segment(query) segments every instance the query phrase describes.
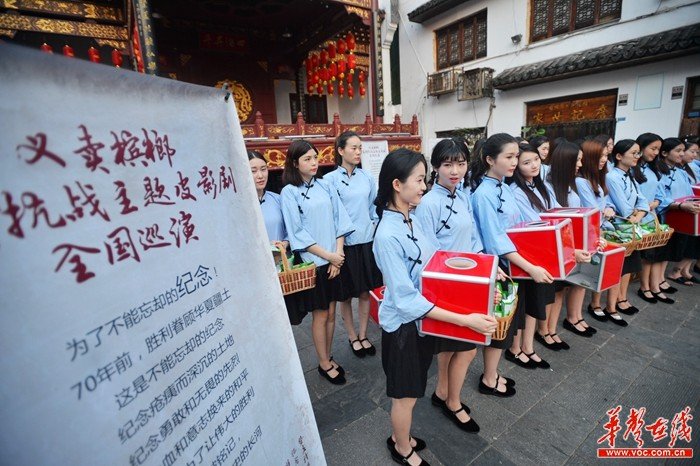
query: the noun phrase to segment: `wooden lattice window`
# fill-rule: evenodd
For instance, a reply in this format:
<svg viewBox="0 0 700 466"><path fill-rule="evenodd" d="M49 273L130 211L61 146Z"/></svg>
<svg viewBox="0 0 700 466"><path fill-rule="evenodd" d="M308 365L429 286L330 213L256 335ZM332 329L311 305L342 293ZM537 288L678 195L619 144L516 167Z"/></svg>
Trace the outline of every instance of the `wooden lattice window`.
<svg viewBox="0 0 700 466"><path fill-rule="evenodd" d="M486 9L476 14L463 19L456 23L436 31L437 61L437 68L442 69L479 58L485 57L487 53L486 41L487 41Z"/></svg>
<svg viewBox="0 0 700 466"><path fill-rule="evenodd" d="M537 41L583 28L615 20L620 18L622 0L531 0L531 42Z"/></svg>

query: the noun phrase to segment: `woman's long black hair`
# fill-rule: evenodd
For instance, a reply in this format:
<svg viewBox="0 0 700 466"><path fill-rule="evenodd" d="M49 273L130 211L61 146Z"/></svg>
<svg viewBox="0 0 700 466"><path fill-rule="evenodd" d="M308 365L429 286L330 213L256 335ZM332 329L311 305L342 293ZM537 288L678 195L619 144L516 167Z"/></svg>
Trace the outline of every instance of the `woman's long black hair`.
<svg viewBox="0 0 700 466"><path fill-rule="evenodd" d="M427 171L427 164L423 155L417 152L404 148L399 148L389 153L382 164L378 180L378 189L374 204L376 207L376 212L381 221L384 211L390 202L393 202L394 191L393 186L393 182L396 178L401 182L405 182L415 167L421 162Z"/></svg>
<svg viewBox="0 0 700 466"><path fill-rule="evenodd" d="M640 153L643 153L644 149L651 144L657 141L663 142L663 139L657 134L648 132L642 134L637 137L636 142L640 148ZM642 155L636 166L631 168L631 173L637 183L644 183L648 180L642 169L645 162ZM658 180L660 177L655 165L655 160L650 165Z"/></svg>
<svg viewBox="0 0 700 466"><path fill-rule="evenodd" d="M576 172L575 167L577 163L578 154L580 149L575 143L564 141L557 144L551 156L551 169L548 174L548 178L551 183L556 198L559 204L564 207L568 207L568 195L570 189L578 194L575 180L576 178Z"/></svg>
<svg viewBox="0 0 700 466"><path fill-rule="evenodd" d="M678 138L672 137L674 138L667 138L663 140L659 156L657 157L655 165L658 173L662 175L668 174L671 170L666 162L666 157L662 155L669 152L678 146L681 145L685 146L683 142Z"/></svg>
<svg viewBox="0 0 700 466"><path fill-rule="evenodd" d="M552 201L545 185L539 173L533 179L534 188L539 192L547 205L543 205L542 201L530 187L525 179L517 167L511 179L526 195L532 206L539 211L545 211L552 208ZM525 153L533 153L539 156L537 148L532 145L521 143L519 147L520 156Z"/></svg>
<svg viewBox="0 0 700 466"><path fill-rule="evenodd" d="M486 157L490 157L495 160L502 151L505 145L512 143L516 143L516 139L511 135L504 133L498 133L491 136L482 143L479 147L475 146L475 149L468 176L471 189L473 193L481 182L482 178L489 170L489 166L486 161Z"/></svg>

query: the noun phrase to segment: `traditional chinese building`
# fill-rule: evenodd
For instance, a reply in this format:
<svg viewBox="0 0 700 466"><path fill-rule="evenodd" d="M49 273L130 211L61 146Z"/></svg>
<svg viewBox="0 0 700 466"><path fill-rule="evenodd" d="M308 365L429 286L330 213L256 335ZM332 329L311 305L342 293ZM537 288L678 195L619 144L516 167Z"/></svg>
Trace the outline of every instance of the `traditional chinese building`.
<svg viewBox="0 0 700 466"><path fill-rule="evenodd" d="M345 129L352 129L366 137L389 139L389 147L407 146L419 149L418 125L412 115L401 117L401 107L385 103L399 89L390 87L391 63L398 69L398 44L393 41L397 19L389 17L371 0L116 0L63 1L0 0L0 33L3 40L106 64L206 86L226 87L235 101L247 146L265 153L272 169L281 167L289 140L303 136L312 137L320 150L323 164L332 164L331 146L335 137Z"/></svg>
<svg viewBox="0 0 700 466"><path fill-rule="evenodd" d="M428 139L452 133L478 134L502 132L527 135L535 129L543 129L549 137L564 136L574 140L590 134L611 133L616 139L635 138L642 132L652 131L666 137L697 134L700 114L700 9L696 1L577 0L573 1L531 0L516 2L504 0L430 0L409 0L398 4L399 38L402 45L400 82L404 107L414 109L421 118L421 133Z"/></svg>

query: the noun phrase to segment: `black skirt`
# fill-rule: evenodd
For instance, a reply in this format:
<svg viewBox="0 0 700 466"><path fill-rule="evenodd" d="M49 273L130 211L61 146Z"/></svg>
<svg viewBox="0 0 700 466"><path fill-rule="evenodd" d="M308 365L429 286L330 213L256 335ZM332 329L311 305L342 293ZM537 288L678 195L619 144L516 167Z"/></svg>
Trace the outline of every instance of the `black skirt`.
<svg viewBox="0 0 700 466"><path fill-rule="evenodd" d="M621 275L625 275L631 273L636 273L641 271L641 258L640 251L634 251L631 255L625 258L624 261Z"/></svg>
<svg viewBox="0 0 700 466"><path fill-rule="evenodd" d="M434 338L430 336L419 336L415 321L401 325L395 332L382 331L382 365L386 378L386 393L389 398L422 398L425 394L428 370L432 361L434 344Z"/></svg>
<svg viewBox="0 0 700 466"><path fill-rule="evenodd" d="M328 279L328 271L329 265L327 264L316 268L316 286L312 289L308 291L310 295L309 299L302 298L306 306L307 312L318 310L329 310L330 302L342 300L342 287L339 275L332 279Z"/></svg>
<svg viewBox="0 0 700 466"><path fill-rule="evenodd" d="M470 351L476 349L476 344L468 342L438 337L434 337L435 343L433 353L438 354L442 352L457 352Z"/></svg>
<svg viewBox="0 0 700 466"><path fill-rule="evenodd" d="M349 246L344 247L345 261L340 271L341 291L341 300L353 298L358 298L362 293L367 292L383 285L383 281L381 273L377 266L372 249L372 242L362 244Z"/></svg>
<svg viewBox="0 0 700 466"><path fill-rule="evenodd" d="M663 254L665 246L660 246L662 247L658 247L640 251L640 256L642 260L651 263L658 263L667 260L663 258Z"/></svg>
<svg viewBox="0 0 700 466"><path fill-rule="evenodd" d="M521 282L521 287L524 288L524 298L523 300L524 312L522 320L523 326L519 328L524 328L524 315L528 315L539 320L546 320L546 306L554 302L555 294L555 284L538 283L530 280Z"/></svg>

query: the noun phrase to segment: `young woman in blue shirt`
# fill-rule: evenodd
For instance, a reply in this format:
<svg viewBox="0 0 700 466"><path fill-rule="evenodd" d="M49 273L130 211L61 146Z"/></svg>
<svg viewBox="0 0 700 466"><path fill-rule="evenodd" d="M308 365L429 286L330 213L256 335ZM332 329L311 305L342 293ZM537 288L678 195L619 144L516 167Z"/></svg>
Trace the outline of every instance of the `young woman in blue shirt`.
<svg viewBox="0 0 700 466"><path fill-rule="evenodd" d="M471 205L467 194L459 189L467 171L468 150L461 139L444 139L435 146L432 152L430 163L432 167L431 178L432 189L425 194L415 210L415 214L425 234L432 237L441 250L478 253L483 251L483 247L473 219ZM461 392L468 369L476 353L476 344L443 338L435 338L435 350L438 362L438 373L436 389L431 398L433 404L441 408L443 413L461 429L471 433L479 432L479 426L470 416L470 411L461 401Z"/></svg>
<svg viewBox="0 0 700 466"><path fill-rule="evenodd" d="M510 188L504 181L506 177L511 177L517 167L519 150L516 140L508 134L499 133L491 136L485 141L480 150L474 157L469 178L473 193L471 199L474 215L484 247L484 253L498 255L504 261L510 261L525 271L538 283L552 283L552 276L543 268L524 259L517 251L505 231L523 220L522 213ZM484 372L480 380L479 389L481 393L504 397L515 395L514 384L497 373L502 350L511 346L513 335L518 325L511 324L508 337L501 341L492 341L491 345L484 348ZM522 309L519 305L513 322L519 322Z"/></svg>
<svg viewBox="0 0 700 466"><path fill-rule="evenodd" d="M331 357L330 351L335 323L329 314L330 303L342 299L342 289L338 276L345 259L343 250L345 237L354 231L354 227L335 190L323 180L317 177L318 165L318 151L309 141L297 140L291 143L288 149L282 179L284 186L281 193L283 217L292 250L299 253L304 261L313 261L317 266L315 287L312 294L313 298L311 305L312 317L312 335L319 362L318 373L333 384L345 384L344 371Z"/></svg>
<svg viewBox="0 0 700 466"><path fill-rule="evenodd" d="M377 215L380 219L375 232L373 250L378 265L383 274L386 287L383 300L379 308L379 318L382 329L382 364L387 384L387 394L392 400L391 412L392 434L387 440L387 446L394 461L401 464L428 465L416 452L426 447L425 442L411 436L412 413L417 399L424 396L427 382L427 372L432 359L434 341L432 337L418 335L417 320L427 317L469 327L486 335L491 335L497 327L497 320L491 316L458 314L438 307L421 295L419 287L420 273L438 246L431 237L425 234L420 224L411 212L412 207L420 204L426 188L425 181L427 166L423 155L406 149L398 149L390 153L383 162L379 177L378 193L375 202Z"/></svg>
<svg viewBox="0 0 700 466"><path fill-rule="evenodd" d="M323 177L336 190L356 230L346 237L344 246L345 262L340 271L340 277L344 300L339 303L344 325L348 334L350 346L354 355L361 358L373 354L377 351L367 337L367 331L369 315L369 291L382 285L382 278L372 253L372 240L375 222L377 218L373 204L376 197L376 182L369 173L358 167L361 162L362 143L358 135L350 130L339 135L335 142L335 161L337 168ZM359 332L355 331L351 302L353 297L358 299ZM335 313L335 304L332 303L330 312Z"/></svg>

